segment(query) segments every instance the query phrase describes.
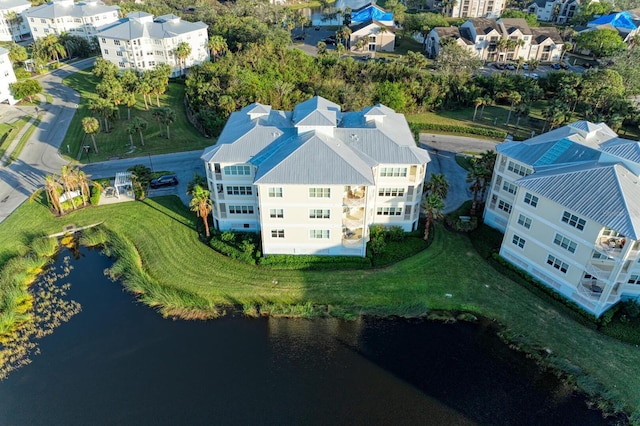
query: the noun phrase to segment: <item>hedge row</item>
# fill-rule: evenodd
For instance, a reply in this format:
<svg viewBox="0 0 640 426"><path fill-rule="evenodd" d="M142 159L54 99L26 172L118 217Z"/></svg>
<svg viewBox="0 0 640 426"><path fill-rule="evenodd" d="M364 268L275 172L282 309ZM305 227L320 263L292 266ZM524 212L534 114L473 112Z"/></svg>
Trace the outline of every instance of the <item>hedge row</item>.
<svg viewBox="0 0 640 426"><path fill-rule="evenodd" d="M351 256L325 256L303 255L283 255L270 255L259 259L259 265L276 269L311 270L325 270L348 269L364 269L371 268L371 264L370 259L366 258Z"/></svg>
<svg viewBox="0 0 640 426"><path fill-rule="evenodd" d="M439 131L444 132L477 135L500 139L505 139L507 135L507 132L479 127L473 127L454 125L431 123L417 123L413 122L409 125L419 128L422 131Z"/></svg>
<svg viewBox="0 0 640 426"><path fill-rule="evenodd" d="M212 238L209 243L210 247L217 252L226 256L230 258L235 259L248 264L255 264L255 260L252 256L252 253L246 253L239 249L229 244L219 240L215 238Z"/></svg>

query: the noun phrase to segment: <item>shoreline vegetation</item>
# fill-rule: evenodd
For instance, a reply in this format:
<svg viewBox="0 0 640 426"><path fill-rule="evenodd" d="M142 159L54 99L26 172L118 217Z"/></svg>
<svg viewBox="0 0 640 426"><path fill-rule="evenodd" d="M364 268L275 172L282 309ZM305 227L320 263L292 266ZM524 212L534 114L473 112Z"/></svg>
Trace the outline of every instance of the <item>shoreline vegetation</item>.
<svg viewBox="0 0 640 426"><path fill-rule="evenodd" d="M640 352L636 346L617 341L581 324L561 310L541 299L524 287L499 274L477 251L467 235L454 233L438 225L431 246L414 256L384 268L359 270L321 271L277 270L245 264L222 256L200 241L197 232L197 217L174 196L147 199L141 202L99 206L72 212L62 217L52 216L43 202L25 203L0 225L0 264L2 268L2 295L6 295L6 277L23 277L21 288L25 288L46 264L45 255L54 253L57 241L50 242L40 237L53 234L70 225L77 228L104 220L102 225L85 231L79 242L84 246L103 246L106 253L114 258L114 264L107 272L110 277L122 280L124 286L144 303L159 311L163 316L190 319L209 319L224 315L227 309L240 308L248 317L264 315L311 318L325 316L349 319L364 315L383 317L420 317L442 321L465 320L483 317L501 325L500 335L513 348L527 353L542 366L550 368L593 399L594 406L606 413L631 413L631 424L640 422ZM0 301L3 316L11 314L10 310L28 312L28 302L12 304Z"/></svg>

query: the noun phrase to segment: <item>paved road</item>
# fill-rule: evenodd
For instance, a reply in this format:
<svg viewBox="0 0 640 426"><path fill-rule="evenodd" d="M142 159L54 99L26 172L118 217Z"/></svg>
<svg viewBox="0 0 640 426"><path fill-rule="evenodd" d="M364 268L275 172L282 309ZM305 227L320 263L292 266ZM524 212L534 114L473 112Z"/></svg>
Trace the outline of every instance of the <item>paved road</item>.
<svg viewBox="0 0 640 426"><path fill-rule="evenodd" d="M447 198L445 200L444 214L455 210L463 203L472 198L472 193L469 189L469 185L466 181L467 171L458 165L455 160L456 153L480 153L489 150L495 150L495 142L467 137L429 134L421 134L420 141L421 146L428 150L431 157L431 161L428 165L427 170L427 180L432 173L436 174L440 173L444 174L448 181L450 186Z"/></svg>
<svg viewBox="0 0 640 426"><path fill-rule="evenodd" d="M73 90L62 84L62 79L69 75L92 65L95 59L88 59L65 67L48 74L39 79L45 92L51 94L54 102L43 106L42 121L23 150L18 160L7 167L0 168L0 223L29 197L33 191L42 185L44 176L49 173L59 172L62 166L67 163L58 153L58 149L63 140L79 100L79 94ZM31 113L30 107L12 107L3 105L0 114L4 120L10 120L17 114Z"/></svg>

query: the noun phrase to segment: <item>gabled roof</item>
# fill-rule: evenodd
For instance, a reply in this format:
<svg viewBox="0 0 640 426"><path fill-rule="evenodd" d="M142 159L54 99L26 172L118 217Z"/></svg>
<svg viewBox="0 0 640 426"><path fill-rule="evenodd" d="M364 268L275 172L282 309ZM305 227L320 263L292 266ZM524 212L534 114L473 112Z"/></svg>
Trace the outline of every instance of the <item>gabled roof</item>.
<svg viewBox="0 0 640 426"><path fill-rule="evenodd" d="M386 28L389 33L395 33L396 29L395 26L373 19L354 24L351 24L349 28L354 34L358 31L371 25L374 25L381 28L382 27Z"/></svg>
<svg viewBox="0 0 640 426"><path fill-rule="evenodd" d="M534 0L534 1L528 4L527 7L527 8L534 4L535 4L540 8L546 8L547 3L553 3L553 1L547 0Z"/></svg>
<svg viewBox="0 0 640 426"><path fill-rule="evenodd" d="M470 22L475 29L477 35L485 35L489 33L494 30L500 33L500 29L495 19L485 18L471 18L466 22Z"/></svg>
<svg viewBox="0 0 640 426"><path fill-rule="evenodd" d="M612 155L640 164L640 142L621 138L616 138L601 144L601 150Z"/></svg>
<svg viewBox="0 0 640 426"><path fill-rule="evenodd" d="M507 33L507 34L511 34L517 30L520 30L521 33L525 35L532 35L531 30L529 26L525 20L521 18L501 18L500 20L503 24Z"/></svg>
<svg viewBox="0 0 640 426"><path fill-rule="evenodd" d="M544 170L522 178L517 181L520 186L553 201L574 212L635 240L640 239L640 186L638 182L638 177L631 172L623 164L605 164L594 162Z"/></svg>
<svg viewBox="0 0 640 426"><path fill-rule="evenodd" d="M300 184L304 185L325 184L343 184L347 182L358 185L374 185L373 175L371 166L364 161L348 146L338 139L314 132L309 132L291 138L259 165L254 184Z"/></svg>
<svg viewBox="0 0 640 426"><path fill-rule="evenodd" d="M209 26L201 21L197 22L184 21L174 15L163 15L151 20L150 15L143 12L131 12L127 17L107 26L103 27L98 34L99 37L127 40L132 40L144 37L156 39L172 38L179 35L201 30L205 29Z"/></svg>
<svg viewBox="0 0 640 426"><path fill-rule="evenodd" d="M27 17L50 19L65 17L89 17L110 12L116 12L121 9L117 6L107 6L102 1L96 0L89 0L76 3L69 1L55 1L31 8L24 11L23 14Z"/></svg>
<svg viewBox="0 0 640 426"><path fill-rule="evenodd" d="M538 44L543 43L546 39L550 39L557 45L564 44L561 35L555 27L539 27L535 28L530 28L533 40Z"/></svg>
<svg viewBox="0 0 640 426"><path fill-rule="evenodd" d="M294 109L292 118L294 123L299 123L309 115L316 111L333 111L335 114L336 120L339 120L341 116L341 108L339 105L319 96L316 96L297 105Z"/></svg>
<svg viewBox="0 0 640 426"><path fill-rule="evenodd" d="M557 139L535 141L529 140L521 142L509 142L498 145L497 148L498 152L525 164L536 167L541 166L555 165L579 162L597 161L602 154L596 149L577 142L570 136Z"/></svg>
<svg viewBox="0 0 640 426"><path fill-rule="evenodd" d="M614 28L626 30L631 31L636 30L638 27L634 22L632 17L630 13L626 11L621 12L617 12L606 16L602 16L589 22L587 25L589 27L593 26L610 25Z"/></svg>

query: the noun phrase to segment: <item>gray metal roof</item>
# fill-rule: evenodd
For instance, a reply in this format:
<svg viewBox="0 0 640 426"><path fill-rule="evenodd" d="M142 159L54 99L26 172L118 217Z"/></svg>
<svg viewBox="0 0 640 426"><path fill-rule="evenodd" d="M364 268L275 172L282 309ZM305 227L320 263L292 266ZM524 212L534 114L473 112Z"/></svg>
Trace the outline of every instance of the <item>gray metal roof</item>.
<svg viewBox="0 0 640 426"><path fill-rule="evenodd" d="M25 10L23 14L28 17L51 19L70 16L71 17L89 17L110 12L116 12L121 9L117 6L108 6L98 0L93 0L75 3L69 2L52 2Z"/></svg>
<svg viewBox="0 0 640 426"><path fill-rule="evenodd" d="M163 15L156 18L152 21L148 19L143 19L151 15L141 12L137 14L131 13L125 18L102 28L98 34L99 37L110 38L124 40L132 40L144 37L156 39L170 38L207 28L209 26L202 22L193 22L185 21L174 15Z"/></svg>
<svg viewBox="0 0 640 426"><path fill-rule="evenodd" d="M16 8L32 7L31 6L31 2L27 0L0 0L0 10L10 10Z"/></svg>
<svg viewBox="0 0 640 426"><path fill-rule="evenodd" d="M424 164L431 160L427 151L416 146L411 132L404 116L383 105L366 108L361 112L341 113L338 105L320 97L316 97L297 106L292 113L271 110L259 104L253 104L231 115L221 134L215 147L206 150L201 158L206 161L252 163L259 167L256 181L275 183L279 178L281 183L316 183L369 184L373 182L372 168L379 164ZM307 132L299 132L297 126L318 128ZM334 128L326 129L329 120Z"/></svg>
<svg viewBox="0 0 640 426"><path fill-rule="evenodd" d="M616 156L640 164L640 142L621 138L616 138L602 144L601 149L602 151Z"/></svg>
<svg viewBox="0 0 640 426"><path fill-rule="evenodd" d="M620 163L608 164L594 162L555 168L537 172L516 181L521 187L547 198L588 219L610 228L634 240L640 239L640 187L637 176Z"/></svg>
<svg viewBox="0 0 640 426"><path fill-rule="evenodd" d="M255 184L300 184L305 185L324 184L328 185L337 184L372 185L374 181L371 166L365 162L349 147L337 139L312 131L292 138L262 163L258 168L255 180Z"/></svg>

